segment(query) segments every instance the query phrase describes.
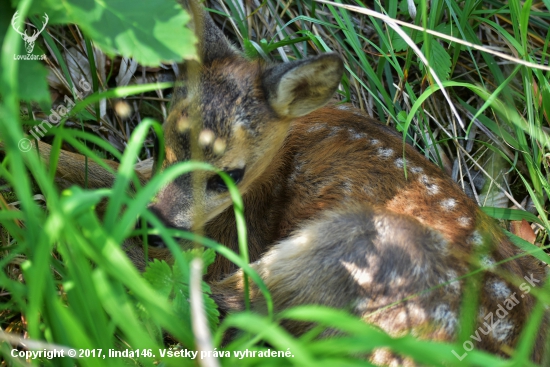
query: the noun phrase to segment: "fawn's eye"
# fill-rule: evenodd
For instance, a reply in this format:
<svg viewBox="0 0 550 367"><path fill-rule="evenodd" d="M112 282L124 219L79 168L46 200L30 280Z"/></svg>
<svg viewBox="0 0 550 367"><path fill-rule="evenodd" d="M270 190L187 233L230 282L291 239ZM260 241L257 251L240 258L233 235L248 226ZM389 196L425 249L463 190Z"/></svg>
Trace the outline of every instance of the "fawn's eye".
<svg viewBox="0 0 550 367"><path fill-rule="evenodd" d="M207 183L207 190L214 191L219 193L224 192L228 190L227 186L223 180L220 175L215 175L210 178ZM241 181L244 175L245 171L243 167L242 169L237 169L226 171L224 172L231 177L233 181L237 184Z"/></svg>

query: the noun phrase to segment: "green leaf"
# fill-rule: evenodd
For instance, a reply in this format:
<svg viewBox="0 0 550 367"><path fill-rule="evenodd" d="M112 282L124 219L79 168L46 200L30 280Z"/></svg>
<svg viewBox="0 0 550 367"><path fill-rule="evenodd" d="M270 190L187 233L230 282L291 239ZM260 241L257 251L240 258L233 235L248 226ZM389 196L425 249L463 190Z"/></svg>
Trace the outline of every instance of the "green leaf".
<svg viewBox="0 0 550 367"><path fill-rule="evenodd" d="M164 261L160 261L156 259L154 261L149 263L143 276L157 291L165 297L168 298L173 288L174 284L174 280L172 272L169 265Z"/></svg>
<svg viewBox="0 0 550 367"><path fill-rule="evenodd" d="M498 219L511 220L515 220L515 221L524 219L529 222L537 223L543 225L542 221L537 217L531 213L526 211L521 210L504 208L488 207L481 207L481 210L491 217Z"/></svg>
<svg viewBox="0 0 550 367"><path fill-rule="evenodd" d="M391 43L393 48L394 52L404 51L408 49L410 47L409 46L405 40L398 34L396 32L392 31ZM413 40L415 44L419 43L422 39L423 36L422 33L417 31L416 33L415 31L415 39ZM408 28L403 27L402 29L410 38L412 35L412 30Z"/></svg>
<svg viewBox="0 0 550 367"><path fill-rule="evenodd" d="M210 249L206 249L202 255L202 258L205 270L209 265L213 264L215 260L216 254L214 250L209 248Z"/></svg>
<svg viewBox="0 0 550 367"><path fill-rule="evenodd" d="M406 50L410 47L405 40L399 35L395 32L392 31L392 35L391 40L394 51L397 52ZM447 23L443 23L436 26L435 30L441 33L449 35L453 35L453 29L451 25ZM413 40L415 44L422 42L423 38L423 32L419 31L414 31L414 39ZM403 27L402 30L411 38L413 34L413 29ZM456 34L456 27L455 29L454 29Z"/></svg>
<svg viewBox="0 0 550 367"><path fill-rule="evenodd" d="M544 251L544 250L530 243L508 231L504 230L505 233L512 242L514 244L519 248L534 257L548 265L550 265L550 258Z"/></svg>
<svg viewBox="0 0 550 367"><path fill-rule="evenodd" d="M216 254L214 250L212 249L197 248L184 252L183 255L187 262L189 264L195 257L200 256L203 261L203 267L202 271L203 275L206 274L208 266L212 264L215 260ZM179 274L179 269L177 269L177 265L174 265L174 275ZM188 270L184 270L187 272L188 274Z"/></svg>
<svg viewBox="0 0 550 367"><path fill-rule="evenodd" d="M438 42L434 40L430 45L430 52L428 56L426 53L426 46L424 43L422 46L421 51L426 57L432 69L434 70L441 81L445 81L449 79L449 76L451 68L451 58L449 54L442 45ZM427 66L421 63L422 68L424 72L427 72L426 67Z"/></svg>
<svg viewBox="0 0 550 367"><path fill-rule="evenodd" d="M47 0L39 3L31 9L31 14L40 14L47 13L52 23L75 23L105 52L111 55L118 54L128 57L132 57L139 63L145 65L156 65L161 62L180 61L184 58L188 59L195 57L195 47L196 39L192 32L184 26L190 19L189 15L184 12L181 6L170 0L146 1L140 1L132 2L130 7L127 0L96 1L92 0L73 0L60 2L56 0Z"/></svg>
<svg viewBox="0 0 550 367"><path fill-rule="evenodd" d="M43 110L46 111L51 107L51 99L48 86L46 79L48 72L46 68L42 65L40 61L35 61L19 60L20 64L18 75L18 92L22 100L30 102L30 101L34 101L38 102Z"/></svg>
<svg viewBox="0 0 550 367"><path fill-rule="evenodd" d="M182 254L187 266L186 269L180 269L176 262L172 269L165 261L155 260L149 264L143 276L158 292L168 299L172 299L172 307L179 320L186 325L191 325L191 318L189 286L189 264L195 256L199 256L203 259L204 265L203 274L205 274L207 266L214 262L215 258L215 250L209 249L198 248L186 251ZM212 329L219 324L219 312L216 304L208 295L212 292L206 282L202 281L201 287L203 294L203 300L205 313L209 324Z"/></svg>

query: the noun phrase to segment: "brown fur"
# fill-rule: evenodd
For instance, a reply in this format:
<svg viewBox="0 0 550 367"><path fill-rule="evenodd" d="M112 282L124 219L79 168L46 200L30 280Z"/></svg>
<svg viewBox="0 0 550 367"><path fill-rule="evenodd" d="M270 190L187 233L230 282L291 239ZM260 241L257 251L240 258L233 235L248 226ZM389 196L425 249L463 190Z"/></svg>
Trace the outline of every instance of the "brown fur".
<svg viewBox="0 0 550 367"><path fill-rule="evenodd" d="M203 63L189 62L184 75L185 82L175 93L174 106L164 128L166 140L166 158L161 167L198 157L226 171L244 169L244 176L238 186L243 197L251 263L270 289L277 311L300 304L317 304L346 309L393 335L413 334L419 338L448 341L456 340L459 313L466 282L453 280L479 267L478 257L484 265L500 261L519 253L493 221L483 214L472 200L444 173L409 146L403 146L401 136L349 106L322 107L336 90L344 67L337 56L329 54L277 66L246 60L235 51L193 1L192 9L200 38L199 54ZM194 172L178 178L161 190L150 209L169 226L188 229L204 226L205 234L237 252L237 235L232 205L227 192L213 192L206 187L215 174L208 172ZM206 276L223 315L243 308L243 273L226 259L219 255ZM504 328L483 337L475 347L503 355L514 347L534 304L534 298L528 293L510 312ZM495 312L505 296L520 290L489 270L480 276L480 316L477 327L483 325L483 316L488 312ZM541 281L545 276L542 268L532 257L523 257L499 266L497 270L521 279L531 274ZM69 181L82 182L82 177L74 176L83 160L68 154L60 163L60 174ZM413 362L381 349L370 357L376 364L387 365ZM540 363L544 355L545 321L533 352L533 360ZM226 150L217 152L207 138L201 146L197 141L205 130L221 142ZM265 303L256 286L252 285L251 300L254 309L265 312ZM299 336L312 326L302 323L285 322L284 327ZM90 175L107 186L112 184L114 176L90 170ZM130 257L139 260L139 249L126 243ZM168 257L158 248L155 256Z"/></svg>

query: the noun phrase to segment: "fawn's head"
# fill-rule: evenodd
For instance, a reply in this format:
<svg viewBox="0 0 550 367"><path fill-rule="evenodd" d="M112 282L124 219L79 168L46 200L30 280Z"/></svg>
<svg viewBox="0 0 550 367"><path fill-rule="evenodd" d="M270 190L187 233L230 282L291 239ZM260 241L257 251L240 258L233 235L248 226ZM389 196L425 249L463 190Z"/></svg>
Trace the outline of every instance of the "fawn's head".
<svg viewBox="0 0 550 367"><path fill-rule="evenodd" d="M266 170L285 139L291 121L295 118L305 115L327 103L337 88L343 72L342 60L332 53L279 65L268 65L260 61L250 61L239 54L230 44L223 34L197 4L190 5L199 41L198 52L200 63L194 61L188 62L184 69L181 84L176 88L170 114L164 125L165 147L165 162L156 162L163 169L173 164L191 159L207 162L229 174L237 184L241 194L245 193ZM161 190L151 208L166 224L172 227L189 229L206 223L231 205L231 199L224 181L216 173L196 171L178 178Z"/></svg>

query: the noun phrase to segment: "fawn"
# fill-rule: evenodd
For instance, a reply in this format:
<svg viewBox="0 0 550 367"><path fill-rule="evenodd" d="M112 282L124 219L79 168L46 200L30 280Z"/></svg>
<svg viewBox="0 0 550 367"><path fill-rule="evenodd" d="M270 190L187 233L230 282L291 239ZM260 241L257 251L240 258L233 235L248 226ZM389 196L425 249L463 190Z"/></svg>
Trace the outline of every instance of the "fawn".
<svg viewBox="0 0 550 367"><path fill-rule="evenodd" d="M528 255L494 266L498 262L520 253L503 233L449 177L410 146L403 147L401 136L348 105L326 105L338 88L344 69L342 59L333 53L277 65L246 59L234 48L197 3L191 2L190 7L199 40L198 50L201 63L189 61L183 76L184 83L175 90L172 110L164 126L166 160L154 162L162 169L191 158L195 149L203 160L227 172L237 184L243 198L252 266L261 276L271 292L276 311L302 304L319 304L348 310L395 336L411 333L419 338L446 341L456 340L460 307L464 293L465 280L458 278L482 266L488 267L480 278L480 300L477 326L486 331L474 347L502 355L513 348L534 304L535 299L495 273L495 269L540 285L545 277L544 268ZM150 208L167 226L191 230L202 226L207 236L234 250L238 249L235 219L231 200L225 183L213 172L193 172L178 178L163 188ZM222 314L243 309L243 272L219 255L206 276ZM82 182L75 174L84 162L76 155L63 153L58 172L67 181ZM414 365L412 360L378 349L370 357L373 363L381 365ZM113 177L91 163L90 187L112 185ZM547 327L543 323L531 357L536 363L542 363ZM251 284L251 305L262 312L266 305L255 284ZM487 317L512 299L516 300L503 318L490 323ZM310 325L289 322L283 325L296 336L304 333ZM139 264L139 250L133 249L132 258ZM42 146L40 154L49 154Z"/></svg>

